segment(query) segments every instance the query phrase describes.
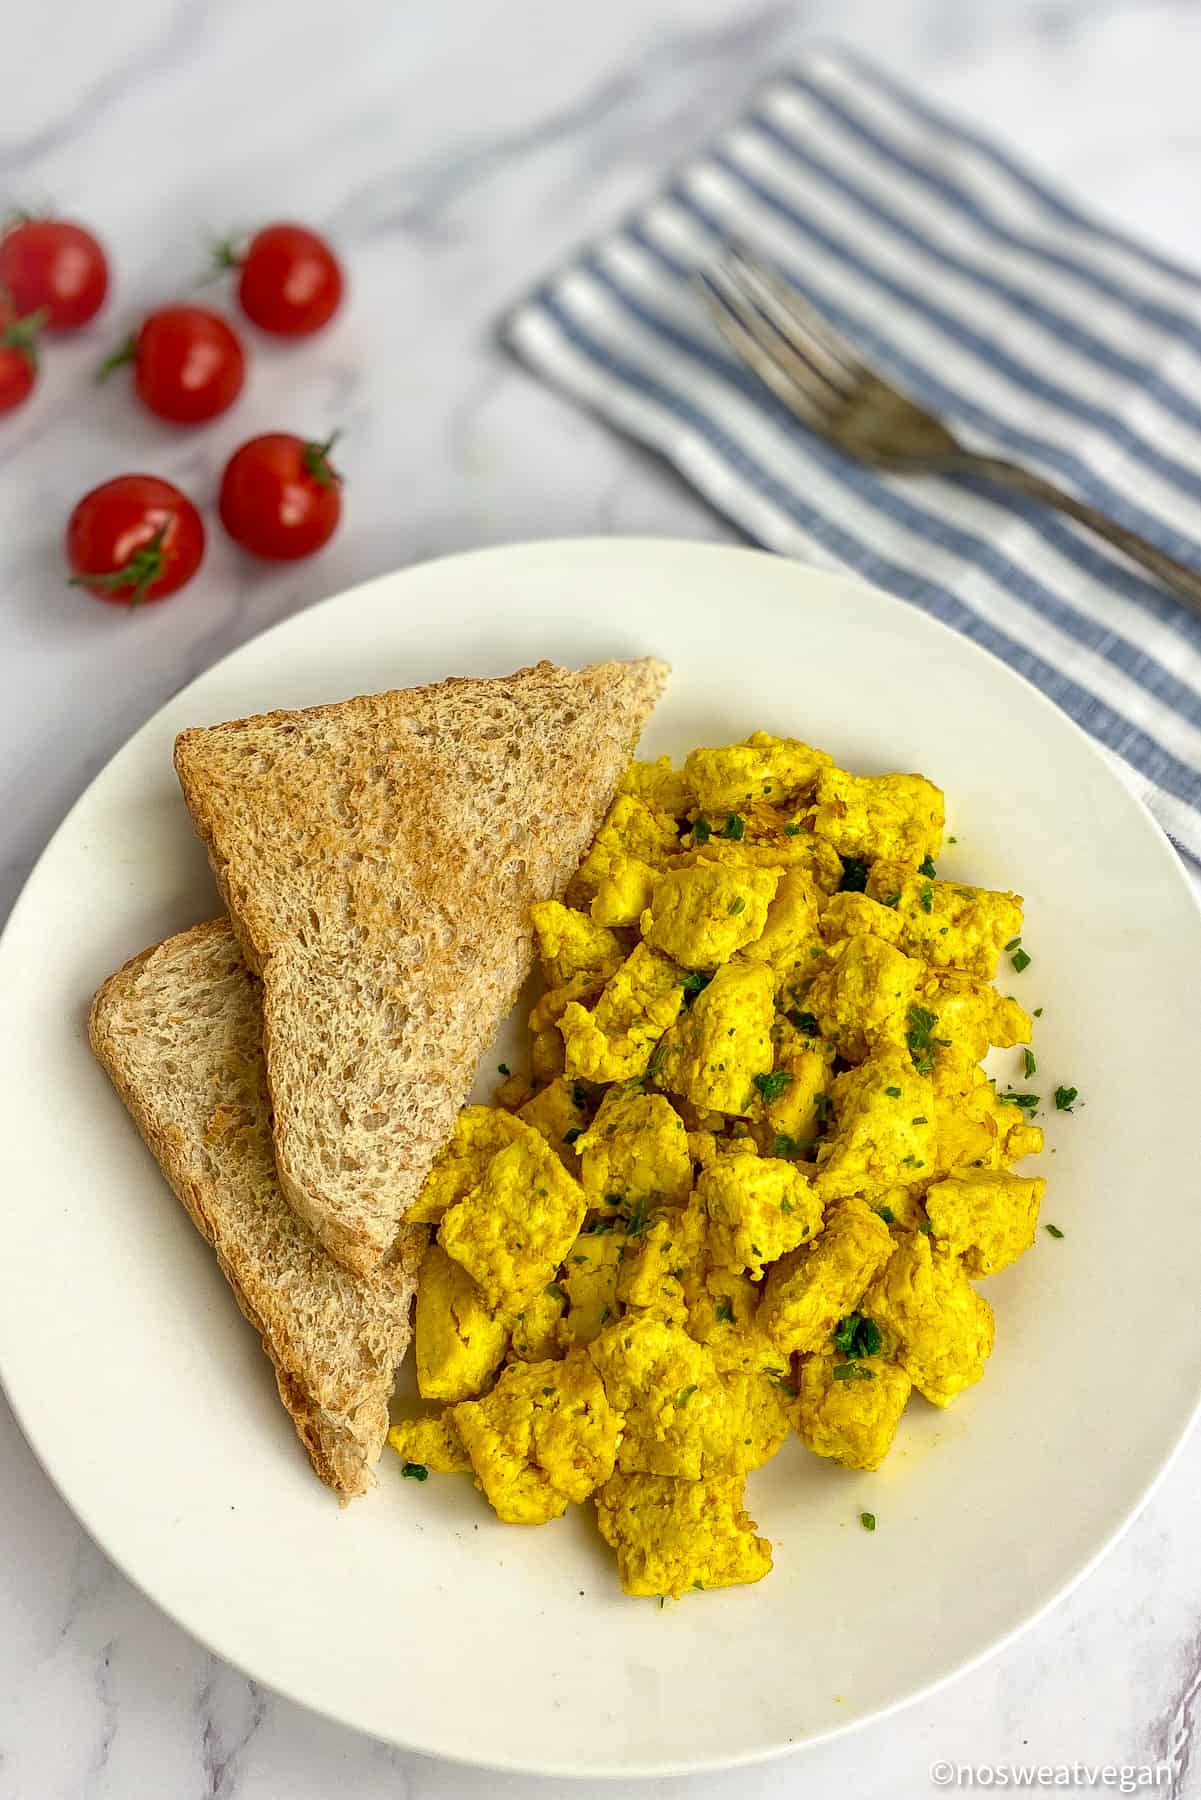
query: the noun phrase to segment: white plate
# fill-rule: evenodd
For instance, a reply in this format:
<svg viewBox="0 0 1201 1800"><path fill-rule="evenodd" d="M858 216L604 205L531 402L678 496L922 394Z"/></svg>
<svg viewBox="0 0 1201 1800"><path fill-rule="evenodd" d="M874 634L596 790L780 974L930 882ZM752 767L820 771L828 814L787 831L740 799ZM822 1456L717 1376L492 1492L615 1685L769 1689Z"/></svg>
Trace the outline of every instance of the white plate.
<svg viewBox="0 0 1201 1800"><path fill-rule="evenodd" d="M1187 1429L1201 1390L1196 1072L1201 1066L1201 919L1171 847L1093 747L1059 712L1001 665L896 599L764 554L666 542L583 541L517 547L447 560L376 581L277 627L199 679L138 733L86 792L30 879L0 948L0 1164L7 1215L0 1272L0 1371L23 1428L52 1479L108 1554L173 1617L224 1657L293 1698L399 1745L476 1762L557 1773L660 1774L754 1759L840 1731L911 1698L992 1650L1076 1581L1132 1516ZM171 773L171 738L180 727L460 673L503 673L544 656L567 663L649 651L672 660L675 675L643 741L649 754L737 738L756 727L804 735L858 770L922 769L947 787L954 846L941 872L1025 892L1030 969L1001 983L1039 1007L1037 1091L1075 1084L1083 1097L1073 1117L1048 1115L1046 1218L1064 1229L986 1287L998 1315L997 1348L985 1380L945 1414L916 1401L880 1474L845 1473L791 1446L749 1482L751 1511L776 1545L776 1571L760 1585L658 1605L625 1599L586 1510L536 1532L500 1526L465 1480L404 1481L388 1456L377 1492L342 1513L312 1476L275 1396L269 1368L204 1246L160 1178L85 1045L85 1010L95 985L131 953L216 911L215 895Z"/></svg>

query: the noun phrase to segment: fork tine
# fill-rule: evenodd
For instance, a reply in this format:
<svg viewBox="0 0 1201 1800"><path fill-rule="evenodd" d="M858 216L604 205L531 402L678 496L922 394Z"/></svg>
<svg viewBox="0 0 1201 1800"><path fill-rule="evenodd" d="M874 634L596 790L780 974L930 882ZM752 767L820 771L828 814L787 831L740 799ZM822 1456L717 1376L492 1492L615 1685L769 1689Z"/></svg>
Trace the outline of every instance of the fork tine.
<svg viewBox="0 0 1201 1800"><path fill-rule="evenodd" d="M766 316L737 279L721 266L705 273L703 278L708 288L729 316L735 319L743 334L753 340L761 356L767 358L822 412L831 415L839 411L847 399L849 390L839 382L833 380Z"/></svg>
<svg viewBox="0 0 1201 1800"><path fill-rule="evenodd" d="M818 367L829 382L845 394L851 391L864 373L864 364L854 349L807 299L740 248L731 248L722 260L736 285L795 348Z"/></svg>
<svg viewBox="0 0 1201 1800"><path fill-rule="evenodd" d="M793 373L781 366L772 350L763 345L744 322L741 312L732 308L707 275L698 272L694 282L719 330L733 349L802 423L815 430L823 430L824 409L815 397L811 387L802 386Z"/></svg>

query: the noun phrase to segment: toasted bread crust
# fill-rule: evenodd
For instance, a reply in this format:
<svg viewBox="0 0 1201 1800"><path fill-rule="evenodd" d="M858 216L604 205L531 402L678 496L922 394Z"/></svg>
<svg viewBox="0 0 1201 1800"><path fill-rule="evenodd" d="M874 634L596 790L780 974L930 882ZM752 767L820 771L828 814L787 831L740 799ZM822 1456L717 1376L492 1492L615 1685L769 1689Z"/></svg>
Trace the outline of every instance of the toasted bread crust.
<svg viewBox="0 0 1201 1800"><path fill-rule="evenodd" d="M248 962L263 977L264 1044L280 1185L335 1258L360 1275L380 1265L469 1089L479 1059L533 964L530 903L561 894L594 834L668 671L646 660L567 671L545 663L498 681L456 679L292 713L278 712L180 734L174 758L183 791Z"/></svg>
<svg viewBox="0 0 1201 1800"><path fill-rule="evenodd" d="M389 1397L410 1336L410 1311L425 1234L415 1227L402 1232L394 1257L365 1282L356 1281L330 1257L292 1210L278 1188L273 1164L257 985L246 968L227 919L194 928L133 958L99 988L90 1013L92 1047L193 1223L209 1243L244 1315L259 1334L275 1371L278 1390L317 1473L344 1501L368 1490L386 1435Z"/></svg>

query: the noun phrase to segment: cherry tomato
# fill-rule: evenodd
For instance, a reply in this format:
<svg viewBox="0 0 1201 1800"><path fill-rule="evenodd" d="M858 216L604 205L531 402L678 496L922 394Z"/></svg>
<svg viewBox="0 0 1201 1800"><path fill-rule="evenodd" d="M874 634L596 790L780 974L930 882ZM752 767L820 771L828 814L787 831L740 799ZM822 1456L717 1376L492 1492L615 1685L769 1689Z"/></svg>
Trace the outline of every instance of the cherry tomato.
<svg viewBox="0 0 1201 1800"><path fill-rule="evenodd" d="M108 290L109 272L105 252L95 237L80 225L64 220L18 215L0 238L0 286L8 292L19 315L45 310L48 331L71 331L88 322L101 308Z"/></svg>
<svg viewBox="0 0 1201 1800"><path fill-rule="evenodd" d="M36 382L38 369L37 335L45 321L44 309L19 319L8 303L0 298L0 414L16 409L28 398Z"/></svg>
<svg viewBox="0 0 1201 1800"><path fill-rule="evenodd" d="M70 581L105 601L130 605L164 599L184 586L196 572L204 553L205 534L200 515L190 499L171 483L150 475L128 474L113 479L87 492L72 511L66 534L66 555L73 574Z"/></svg>
<svg viewBox="0 0 1201 1800"><path fill-rule="evenodd" d="M115 368L129 362L133 363L135 388L144 405L160 417L178 423L202 423L229 409L241 390L245 372L244 352L236 333L225 319L208 309L179 304L149 314L133 337L102 364L97 378L103 380Z"/></svg>
<svg viewBox="0 0 1201 1800"><path fill-rule="evenodd" d="M220 517L231 537L251 553L270 560L289 560L307 556L324 546L338 525L341 509L341 477L328 460L334 437L324 443L308 442L293 434L271 433L250 440L236 451L224 470L219 499Z"/></svg>
<svg viewBox="0 0 1201 1800"><path fill-rule="evenodd" d="M276 223L256 232L240 255L230 243L218 247L217 256L219 266L240 268L238 298L249 319L266 331L283 335L305 335L316 331L327 323L340 304L344 283L340 265L331 247L317 234L298 224Z"/></svg>

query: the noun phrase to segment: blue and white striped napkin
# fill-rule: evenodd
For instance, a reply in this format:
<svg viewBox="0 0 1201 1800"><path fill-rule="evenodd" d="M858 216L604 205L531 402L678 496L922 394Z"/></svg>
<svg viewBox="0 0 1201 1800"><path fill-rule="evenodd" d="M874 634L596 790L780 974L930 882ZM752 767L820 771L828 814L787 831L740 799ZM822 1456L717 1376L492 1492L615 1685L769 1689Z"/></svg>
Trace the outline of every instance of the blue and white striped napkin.
<svg viewBox="0 0 1201 1800"><path fill-rule="evenodd" d="M1201 623L1146 576L1048 510L957 481L888 477L854 465L810 436L729 353L689 289L689 274L731 238L771 261L837 325L976 447L1001 452L1057 481L1201 569L1201 279L1076 209L998 148L844 52L823 51L794 72L775 78L708 152L680 169L661 194L550 279L505 320L506 340L537 371L670 460L697 489L763 546L822 565L851 569L954 626L1016 667L1113 753L1175 842L1201 860Z"/></svg>

